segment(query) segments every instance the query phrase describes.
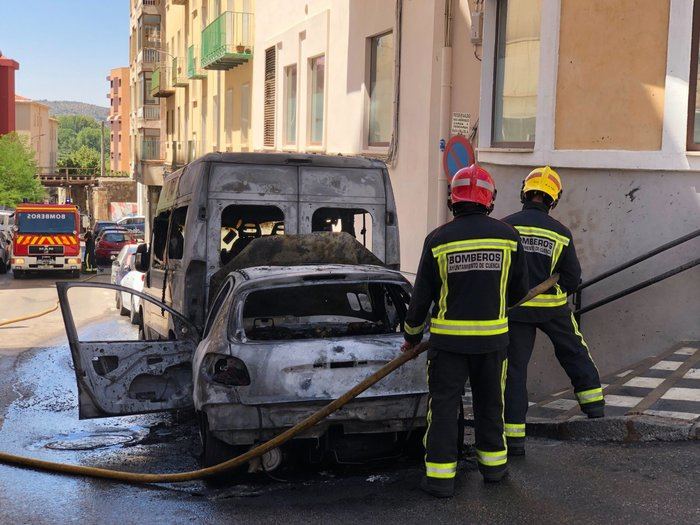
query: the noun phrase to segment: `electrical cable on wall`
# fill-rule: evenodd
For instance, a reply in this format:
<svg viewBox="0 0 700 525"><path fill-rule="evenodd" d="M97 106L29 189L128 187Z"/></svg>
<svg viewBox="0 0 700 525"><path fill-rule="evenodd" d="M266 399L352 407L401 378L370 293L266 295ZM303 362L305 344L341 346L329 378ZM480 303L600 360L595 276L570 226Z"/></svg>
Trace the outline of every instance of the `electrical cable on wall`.
<svg viewBox="0 0 700 525"><path fill-rule="evenodd" d="M394 64L395 68L394 77L394 95L393 128L387 156L387 164L392 167L395 167L398 149L399 131L400 71L401 73L401 37L402 15L403 0L396 0L394 32L395 36L394 42L395 48Z"/></svg>

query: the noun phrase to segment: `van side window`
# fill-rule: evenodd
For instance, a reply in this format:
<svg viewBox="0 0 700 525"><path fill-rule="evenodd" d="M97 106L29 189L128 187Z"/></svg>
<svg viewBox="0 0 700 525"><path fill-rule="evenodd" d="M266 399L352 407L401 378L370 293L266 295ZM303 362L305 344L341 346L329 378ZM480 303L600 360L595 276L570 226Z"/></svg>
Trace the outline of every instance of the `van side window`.
<svg viewBox="0 0 700 525"><path fill-rule="evenodd" d="M168 226L171 214L170 211L163 211L154 219L153 226L152 242L153 250L153 257L154 267L162 266L165 254L165 249L167 242Z"/></svg>
<svg viewBox="0 0 700 525"><path fill-rule="evenodd" d="M370 250L372 246L372 216L367 210L356 208L319 208L314 213L312 217L312 232L343 232L348 233Z"/></svg>
<svg viewBox="0 0 700 525"><path fill-rule="evenodd" d="M172 216L169 239L168 240L168 258L177 260L182 259L184 251L184 242L185 222L187 214L187 205L174 210Z"/></svg>
<svg viewBox="0 0 700 525"><path fill-rule="evenodd" d="M223 266L236 256L255 238L272 235L283 235L285 231L284 220L284 215L281 209L275 206L237 205L229 205L222 211L221 222L221 228L220 261Z"/></svg>

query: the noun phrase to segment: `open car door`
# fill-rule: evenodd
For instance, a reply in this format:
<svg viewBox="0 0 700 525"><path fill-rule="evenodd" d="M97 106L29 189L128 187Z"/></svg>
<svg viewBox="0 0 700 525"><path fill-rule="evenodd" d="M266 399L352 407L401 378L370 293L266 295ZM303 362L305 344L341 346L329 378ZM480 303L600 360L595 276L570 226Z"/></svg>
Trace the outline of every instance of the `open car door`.
<svg viewBox="0 0 700 525"><path fill-rule="evenodd" d="M186 408L192 406L192 381L191 360L199 340L199 333L196 327L182 315L144 293L114 284L82 282L56 282L59 301L67 334L78 386L80 419L120 416ZM99 328L100 321L92 318L92 326L97 327L87 338L99 340L81 340L73 313L77 299L81 299L84 312L86 290L69 291L78 288L88 288L101 289L102 298L106 292L111 299L113 291L126 292L154 304L170 313L174 324L174 336L169 340L142 341L136 335L136 328L122 320L120 326ZM85 330L82 322L79 330L90 334L91 330ZM124 340L114 340L118 333Z"/></svg>

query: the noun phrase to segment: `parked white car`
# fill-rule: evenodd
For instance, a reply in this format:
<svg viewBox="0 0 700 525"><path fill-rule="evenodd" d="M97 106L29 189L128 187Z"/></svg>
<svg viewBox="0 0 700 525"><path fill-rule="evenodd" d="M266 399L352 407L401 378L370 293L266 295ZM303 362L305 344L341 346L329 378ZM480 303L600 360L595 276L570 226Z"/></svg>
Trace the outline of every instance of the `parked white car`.
<svg viewBox="0 0 700 525"><path fill-rule="evenodd" d="M143 317L142 312L141 299L137 296L124 291L116 292L121 294L120 303L120 311L121 315L129 316L133 325L141 325ZM124 287L135 290L139 292L143 292L145 277L145 273L135 270L131 270L124 276L119 284Z"/></svg>

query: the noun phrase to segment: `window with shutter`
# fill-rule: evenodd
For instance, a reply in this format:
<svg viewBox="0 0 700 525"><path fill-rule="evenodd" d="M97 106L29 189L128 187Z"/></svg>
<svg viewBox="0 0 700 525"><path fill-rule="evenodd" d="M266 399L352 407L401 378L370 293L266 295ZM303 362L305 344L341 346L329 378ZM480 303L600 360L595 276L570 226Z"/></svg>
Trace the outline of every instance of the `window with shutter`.
<svg viewBox="0 0 700 525"><path fill-rule="evenodd" d="M267 147L275 147L275 113L276 91L276 50L274 46L265 50L265 67L264 90L264 137L263 144Z"/></svg>

